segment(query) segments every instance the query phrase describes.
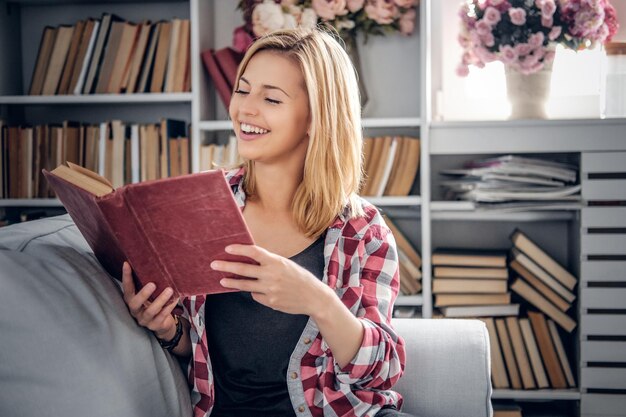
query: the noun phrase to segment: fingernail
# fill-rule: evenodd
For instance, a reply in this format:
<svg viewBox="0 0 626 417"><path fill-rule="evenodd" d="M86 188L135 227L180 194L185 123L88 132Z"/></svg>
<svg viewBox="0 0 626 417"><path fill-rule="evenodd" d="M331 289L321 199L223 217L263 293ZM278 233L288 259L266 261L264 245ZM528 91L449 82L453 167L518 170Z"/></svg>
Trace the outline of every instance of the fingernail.
<svg viewBox="0 0 626 417"><path fill-rule="evenodd" d="M228 253L232 253L233 249L231 246L227 246L226 248L225 246L225 251Z"/></svg>
<svg viewBox="0 0 626 417"><path fill-rule="evenodd" d="M217 261L213 261L210 265L212 269L217 269L219 267L219 263Z"/></svg>
<svg viewBox="0 0 626 417"><path fill-rule="evenodd" d="M225 286L225 279L222 279L218 282L220 282L220 285Z"/></svg>
<svg viewBox="0 0 626 417"><path fill-rule="evenodd" d="M167 287L164 291L165 294L170 294L174 291L172 289L168 287L168 289Z"/></svg>
<svg viewBox="0 0 626 417"><path fill-rule="evenodd" d="M150 282L151 283L146 284L146 287L149 289L147 290L154 291L156 289L156 285L154 283Z"/></svg>

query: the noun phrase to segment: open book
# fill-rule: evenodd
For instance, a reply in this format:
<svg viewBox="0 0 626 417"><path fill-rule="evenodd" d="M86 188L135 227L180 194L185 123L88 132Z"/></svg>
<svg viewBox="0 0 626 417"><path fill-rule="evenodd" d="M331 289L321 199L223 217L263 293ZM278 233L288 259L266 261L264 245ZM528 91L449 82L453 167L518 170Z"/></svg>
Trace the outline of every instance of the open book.
<svg viewBox="0 0 626 417"><path fill-rule="evenodd" d="M210 263L215 259L254 263L251 259L227 254L224 249L230 244L253 244L253 240L222 170L211 171L127 185L114 190L106 179L91 171L69 162L50 171L43 170L44 175L102 265L110 275L121 281L123 261L128 260L133 269L136 287L153 281L156 285L155 297L168 286L174 289L174 297L217 293L234 291L220 286L219 281L226 274L210 269Z"/></svg>

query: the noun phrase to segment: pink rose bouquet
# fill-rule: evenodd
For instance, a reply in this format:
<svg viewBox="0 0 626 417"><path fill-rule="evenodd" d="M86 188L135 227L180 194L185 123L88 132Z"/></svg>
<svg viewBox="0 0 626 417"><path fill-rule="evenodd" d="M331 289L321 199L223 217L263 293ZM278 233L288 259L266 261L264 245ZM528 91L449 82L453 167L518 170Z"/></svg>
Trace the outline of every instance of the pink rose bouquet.
<svg viewBox="0 0 626 417"><path fill-rule="evenodd" d="M576 50L590 48L609 41L617 31L618 23L615 10L608 0L465 0L460 9L461 29L458 41L464 49L461 62L457 68L457 75L464 76L469 75L469 64L481 68L487 63L500 60L506 66L524 74L530 74L539 71L554 59L554 48L556 44L561 44L568 48Z"/></svg>
<svg viewBox="0 0 626 417"><path fill-rule="evenodd" d="M397 32L407 36L414 32L416 23L418 0L240 0L238 6L243 12L245 24L235 30L233 45L240 51L245 50L254 39L274 30L299 26L310 27L320 24L334 27L343 38L354 38L358 32L362 32L366 35L382 35Z"/></svg>

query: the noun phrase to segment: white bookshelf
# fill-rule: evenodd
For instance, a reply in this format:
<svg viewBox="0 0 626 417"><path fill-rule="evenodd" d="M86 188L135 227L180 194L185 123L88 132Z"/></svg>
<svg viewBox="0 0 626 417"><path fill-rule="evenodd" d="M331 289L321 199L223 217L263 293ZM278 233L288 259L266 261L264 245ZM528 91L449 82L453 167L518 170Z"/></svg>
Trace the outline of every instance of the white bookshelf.
<svg viewBox="0 0 626 417"><path fill-rule="evenodd" d="M580 400L581 396L580 391L576 389L554 390L549 389L533 390L513 390L495 389L492 394L492 399L503 399L529 401L556 401L565 400L567 401Z"/></svg>
<svg viewBox="0 0 626 417"><path fill-rule="evenodd" d="M81 95L45 95L35 96L13 95L0 96L0 105L59 105L82 104L137 104L148 105L158 103L192 103L192 93L135 93L133 94L103 94Z"/></svg>

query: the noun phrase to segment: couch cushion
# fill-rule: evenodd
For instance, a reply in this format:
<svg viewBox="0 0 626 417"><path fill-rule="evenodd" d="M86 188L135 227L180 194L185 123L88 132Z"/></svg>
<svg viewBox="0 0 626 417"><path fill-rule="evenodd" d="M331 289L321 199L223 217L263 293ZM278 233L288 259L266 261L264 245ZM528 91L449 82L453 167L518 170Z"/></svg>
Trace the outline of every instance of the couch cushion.
<svg viewBox="0 0 626 417"><path fill-rule="evenodd" d="M134 416L190 416L191 412L187 383L177 361L164 351L150 332L137 325L124 304L119 287L101 267L69 217L66 215L0 228L0 416L37 416L42 415L75 417Z"/></svg>

